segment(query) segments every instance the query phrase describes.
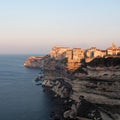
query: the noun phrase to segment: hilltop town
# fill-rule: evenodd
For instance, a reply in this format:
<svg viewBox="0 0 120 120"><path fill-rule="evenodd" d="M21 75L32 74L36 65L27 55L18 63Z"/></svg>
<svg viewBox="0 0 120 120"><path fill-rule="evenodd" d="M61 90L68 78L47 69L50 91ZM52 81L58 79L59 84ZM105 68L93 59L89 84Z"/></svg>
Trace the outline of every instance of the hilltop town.
<svg viewBox="0 0 120 120"><path fill-rule="evenodd" d="M67 47L63 47L55 46L50 52L50 54L42 57L36 56L32 56L28 58L25 62L24 66L26 67L37 68L41 68L43 72L43 74L40 73L36 78L35 81L40 81L43 87L44 91L49 93L53 98L52 101L55 102L59 103L59 107L58 105L53 112L55 114L52 114L53 120L55 120L57 115L57 120L69 120L67 119L76 120L120 120L120 64L120 47L118 47L114 42L111 47L110 47L105 50L100 50L94 47L85 50L81 48L75 48L71 49ZM56 110L57 107L57 112Z"/></svg>
<svg viewBox="0 0 120 120"><path fill-rule="evenodd" d="M68 47L64 47L56 46L51 50L50 55L51 58L56 58L54 59L58 60L62 59L67 58L67 66L68 70L74 70L78 68L81 64L82 60L83 60L87 63L91 61L95 58L102 57L102 58L104 57L108 57L113 56L111 57L116 57L120 55L120 47L117 47L116 43L114 42L113 42L111 47L110 47L105 50L101 50L96 48L97 47L92 47L88 49L85 50L81 48L74 48L72 49Z"/></svg>

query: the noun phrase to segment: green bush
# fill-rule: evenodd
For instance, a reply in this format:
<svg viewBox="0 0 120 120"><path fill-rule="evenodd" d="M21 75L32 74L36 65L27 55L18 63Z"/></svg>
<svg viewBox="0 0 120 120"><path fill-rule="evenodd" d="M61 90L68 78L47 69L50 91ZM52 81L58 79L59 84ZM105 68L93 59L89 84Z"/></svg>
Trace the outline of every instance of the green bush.
<svg viewBox="0 0 120 120"><path fill-rule="evenodd" d="M68 58L65 58L61 60L61 64L62 63L66 65L68 61Z"/></svg>
<svg viewBox="0 0 120 120"><path fill-rule="evenodd" d="M113 58L115 57L110 57L106 58L96 58L91 61L92 62L90 62L86 64L92 67L97 67L97 66L101 67L106 66L104 67L115 66L120 66L120 58L119 57Z"/></svg>
<svg viewBox="0 0 120 120"><path fill-rule="evenodd" d="M81 73L88 74L87 71L86 71L81 67L78 68L78 69L73 72L76 73Z"/></svg>

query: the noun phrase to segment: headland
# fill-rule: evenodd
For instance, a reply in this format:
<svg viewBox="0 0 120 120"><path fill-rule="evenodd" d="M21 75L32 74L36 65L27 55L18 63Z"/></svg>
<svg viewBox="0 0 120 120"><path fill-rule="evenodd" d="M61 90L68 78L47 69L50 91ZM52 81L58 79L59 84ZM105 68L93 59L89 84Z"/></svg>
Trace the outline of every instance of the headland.
<svg viewBox="0 0 120 120"><path fill-rule="evenodd" d="M31 63L31 58L28 58L27 62L25 62L25 66L30 67L35 66L38 68L42 68L44 71L44 79L42 83L43 88L47 93L52 95L55 100L60 101L61 106L57 112L55 112L55 110L53 115L51 115L51 119L62 120L120 120L120 48L115 45L117 44L113 43L111 47L105 50L100 50L94 47L85 50L81 48L77 48L71 49L67 47L61 47L57 46L52 49L49 55L47 55L36 61L36 57L32 57L32 61ZM29 63L31 64L26 64Z"/></svg>

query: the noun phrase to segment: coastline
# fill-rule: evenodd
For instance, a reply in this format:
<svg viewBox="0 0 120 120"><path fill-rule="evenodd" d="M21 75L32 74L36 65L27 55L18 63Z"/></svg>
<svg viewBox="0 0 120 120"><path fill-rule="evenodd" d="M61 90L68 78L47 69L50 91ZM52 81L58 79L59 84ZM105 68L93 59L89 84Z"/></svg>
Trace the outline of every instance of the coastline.
<svg viewBox="0 0 120 120"><path fill-rule="evenodd" d="M62 104L67 103L65 104L69 104L69 100L70 101L72 101L71 105L67 107L70 109L68 109L69 113L68 116L72 116L70 117L72 118L70 119L74 119L74 116L71 115L73 111L76 111L76 108L73 107L77 106L74 104L78 104L82 102L81 101L79 98L80 96L84 96L86 102L84 103L83 101L83 106L89 104L89 106L91 106L89 110L88 109L81 106L78 106L78 108L82 108L83 109L82 114L85 111L90 112L83 115L80 114L81 112L78 113L79 118L80 116L86 118L90 117L88 114L92 116L93 112L96 111L99 118L100 120L100 114L102 115L101 117L104 117L105 120L117 120L117 119L119 120L120 101L119 98L115 99L113 98L109 98L108 96L97 94L92 91L91 92L89 88L89 92L85 91L84 92L82 88L82 91L76 90L75 92L76 87L78 87L80 88L84 86L82 85L79 86L79 82L81 81L72 81L74 84L73 86L72 84L72 89L70 93L72 93L73 94L69 94L67 93L68 96L64 96L63 93L65 92L61 90L63 90L63 85L62 85L57 81L57 84L55 81L61 79L60 78L53 78L53 74L51 78L51 76L46 75L45 81L46 80L49 78L50 78L45 84L44 82L45 87L49 88L49 90L54 91L54 97L60 97L61 99L65 99ZM70 80L64 78L67 82L71 84L71 81L68 81ZM66 114L66 109L63 114L65 118ZM89 79L87 78L91 83L93 80L94 79ZM85 80L81 80L82 83L86 81ZM91 85L89 86L94 88L94 85ZM95 115L92 119L96 119L94 117L98 117L96 116ZM72 109L74 110L70 112L69 110L73 110ZM67 99L68 102L66 102L66 98ZM65 88L64 90L66 91ZM88 85L87 87L89 87ZM115 114L116 112L116 116ZM80 117L79 119L81 119ZM65 83L64 84L65 86ZM112 109L109 109L110 108ZM106 119L105 118L106 116Z"/></svg>
<svg viewBox="0 0 120 120"><path fill-rule="evenodd" d="M58 112L56 112L56 111L51 113L52 119L65 120L69 119L76 120L85 120L89 119L96 120L94 119L101 120L119 120L120 116L120 94L119 96L120 88L119 90L120 83L119 78L120 80L120 68L119 66L115 66L105 67L106 66L99 67L94 66L90 67L90 66L86 67L82 67L83 70L87 72L81 72L81 68L79 72L69 71L66 68L66 64L60 60L56 60L52 58L49 57L51 56L45 56L40 63L42 67L41 67L44 71L44 79L42 83L43 88L46 93L51 95L52 99L56 100L55 101L54 104L56 104L56 107L59 102L62 108L59 107Z"/></svg>

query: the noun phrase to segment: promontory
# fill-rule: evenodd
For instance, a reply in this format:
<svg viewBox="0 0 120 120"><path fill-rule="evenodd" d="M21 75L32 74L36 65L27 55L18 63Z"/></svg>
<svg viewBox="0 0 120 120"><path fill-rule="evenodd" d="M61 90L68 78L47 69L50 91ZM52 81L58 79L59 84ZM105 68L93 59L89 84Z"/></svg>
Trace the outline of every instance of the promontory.
<svg viewBox="0 0 120 120"><path fill-rule="evenodd" d="M25 67L35 67L40 68L45 71L44 72L44 79L42 83L43 89L53 96L53 98L57 100L61 104L59 108L59 109L56 110L60 112L58 112L54 111L54 115L51 115L51 119L58 120L120 120L120 47L119 47L114 43L113 42L112 47L110 47L105 50L101 50L94 47L85 50L81 48L76 48L72 49L67 47L61 47L57 46L53 48L49 54L41 58L37 57L32 57L28 58L27 62L25 62Z"/></svg>

